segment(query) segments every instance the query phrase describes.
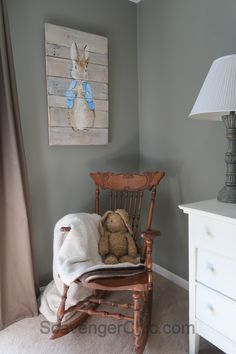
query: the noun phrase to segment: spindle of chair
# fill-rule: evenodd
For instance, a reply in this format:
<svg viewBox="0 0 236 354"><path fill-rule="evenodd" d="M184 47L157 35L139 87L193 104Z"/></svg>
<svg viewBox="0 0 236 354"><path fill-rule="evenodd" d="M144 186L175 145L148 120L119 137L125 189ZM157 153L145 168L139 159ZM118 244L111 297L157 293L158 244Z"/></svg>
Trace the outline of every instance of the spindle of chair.
<svg viewBox="0 0 236 354"><path fill-rule="evenodd" d="M139 194L139 205L137 214L136 218L136 222L134 226L134 235L135 239L136 239L139 226L139 223L141 214L142 206L143 196L143 192L142 190Z"/></svg>
<svg viewBox="0 0 236 354"><path fill-rule="evenodd" d="M113 192L111 189L109 193L110 203L110 210L112 210L112 207L113 203L112 205L113 199Z"/></svg>
<svg viewBox="0 0 236 354"><path fill-rule="evenodd" d="M155 204L156 192L156 187L153 187L151 193L151 200L148 214L147 229L148 230L150 230L151 229L153 214Z"/></svg>
<svg viewBox="0 0 236 354"><path fill-rule="evenodd" d="M96 214L99 214L100 208L100 199L99 201L100 197L100 189L99 185L96 186L95 197L95 210Z"/></svg>
<svg viewBox="0 0 236 354"><path fill-rule="evenodd" d="M130 216L131 214L132 208L133 198L133 194L134 193L130 192L129 199L129 207L128 212Z"/></svg>
<svg viewBox="0 0 236 354"><path fill-rule="evenodd" d="M115 200L114 209L116 210L118 207L118 191L115 191Z"/></svg>
<svg viewBox="0 0 236 354"><path fill-rule="evenodd" d="M137 190L134 194L134 200L133 211L133 215L131 216L132 228L133 230L134 228L135 221L137 209L138 193Z"/></svg>
<svg viewBox="0 0 236 354"><path fill-rule="evenodd" d="M128 198L128 191L125 191L124 205L124 209L127 210Z"/></svg>

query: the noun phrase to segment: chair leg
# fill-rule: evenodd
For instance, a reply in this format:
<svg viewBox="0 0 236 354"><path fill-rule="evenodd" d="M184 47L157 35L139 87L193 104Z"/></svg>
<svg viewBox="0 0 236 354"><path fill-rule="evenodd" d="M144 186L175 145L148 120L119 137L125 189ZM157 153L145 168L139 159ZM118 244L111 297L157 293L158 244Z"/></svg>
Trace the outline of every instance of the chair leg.
<svg viewBox="0 0 236 354"><path fill-rule="evenodd" d="M136 353L138 352L140 344L141 325L140 316L140 305L139 301L140 297L140 293L138 291L134 291L132 297L133 295L134 311L134 329L135 345L135 349Z"/></svg>
<svg viewBox="0 0 236 354"><path fill-rule="evenodd" d="M139 329L136 334L135 339L135 353L138 354L143 354L148 337L151 321L152 299L152 290L147 290L149 291L140 294L141 300L142 298L142 303L141 308L138 301L139 312L138 319L139 320L136 320L135 311L134 314L134 325L139 323Z"/></svg>
<svg viewBox="0 0 236 354"><path fill-rule="evenodd" d="M61 327L61 323L65 313L65 305L67 297L67 293L69 288L70 287L65 284L64 283L63 293L61 297L61 302L58 309L57 314L57 327L59 328Z"/></svg>

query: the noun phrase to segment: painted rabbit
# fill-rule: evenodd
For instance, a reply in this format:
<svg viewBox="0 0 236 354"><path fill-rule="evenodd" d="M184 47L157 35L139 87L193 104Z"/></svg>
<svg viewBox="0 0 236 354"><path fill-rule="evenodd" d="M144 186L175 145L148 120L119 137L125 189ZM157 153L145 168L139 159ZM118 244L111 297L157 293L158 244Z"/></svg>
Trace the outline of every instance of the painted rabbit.
<svg viewBox="0 0 236 354"><path fill-rule="evenodd" d="M73 130L83 130L94 127L95 113L95 106L93 100L93 94L91 86L88 82L88 74L87 70L89 59L89 49L87 45L83 49L81 56L79 50L76 43L74 41L71 46L71 50L70 52L72 63L72 68L71 75L73 79L72 80L68 89L66 93L67 101L67 107L70 111L69 116L70 124Z"/></svg>

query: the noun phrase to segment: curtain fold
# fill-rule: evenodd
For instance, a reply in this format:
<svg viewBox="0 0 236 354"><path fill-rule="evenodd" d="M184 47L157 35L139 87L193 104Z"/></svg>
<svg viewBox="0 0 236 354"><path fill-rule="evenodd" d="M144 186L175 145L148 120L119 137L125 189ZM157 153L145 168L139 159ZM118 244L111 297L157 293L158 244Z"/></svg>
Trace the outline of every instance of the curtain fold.
<svg viewBox="0 0 236 354"><path fill-rule="evenodd" d="M4 0L0 0L0 329L20 319L37 315L37 305L35 291L30 235L29 216L27 198L27 184L25 160L20 122L19 111L15 78L6 7Z"/></svg>

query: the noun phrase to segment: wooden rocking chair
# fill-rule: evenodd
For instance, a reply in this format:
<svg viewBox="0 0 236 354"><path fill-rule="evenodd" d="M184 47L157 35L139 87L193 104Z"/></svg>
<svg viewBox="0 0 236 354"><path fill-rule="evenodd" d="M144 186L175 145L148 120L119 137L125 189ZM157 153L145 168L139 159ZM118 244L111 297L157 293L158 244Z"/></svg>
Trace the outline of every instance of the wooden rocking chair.
<svg viewBox="0 0 236 354"><path fill-rule="evenodd" d="M102 173L98 172L89 174L96 184L95 205L96 214L99 214L100 208L100 198L103 205L104 199L102 195L106 194L108 198L110 211L118 208L122 208L127 210L129 214L134 236L136 240L139 232L139 223L141 215L144 192L149 190L150 194L150 202L147 214L147 226L145 231L140 233L143 241L141 246L137 244L140 254L141 263L146 266L136 270L138 268L117 270L112 269L96 271L85 274L75 281L86 287L93 289L93 294L79 303L65 310L65 305L69 286L65 285L57 315L57 325L52 334L52 339L58 338L72 331L80 325L91 315L99 315L105 317L110 317L122 320L128 320L133 322L133 329L135 340L135 353L142 354L146 343L151 320L152 300L153 285L152 276L152 247L154 239L160 235L160 231L151 229L156 193L156 188L161 180L165 176L164 172L151 172L136 174L124 174ZM103 295L108 291L121 291L128 290L132 291L133 303L121 303L106 301L102 299ZM130 316L119 313L100 311L95 310L100 304L103 304L132 310L134 316ZM66 324L61 324L65 314L72 311L77 311L81 313L79 317ZM87 277L90 276L93 272L96 278L86 282ZM64 227L61 231L70 231L70 228Z"/></svg>

